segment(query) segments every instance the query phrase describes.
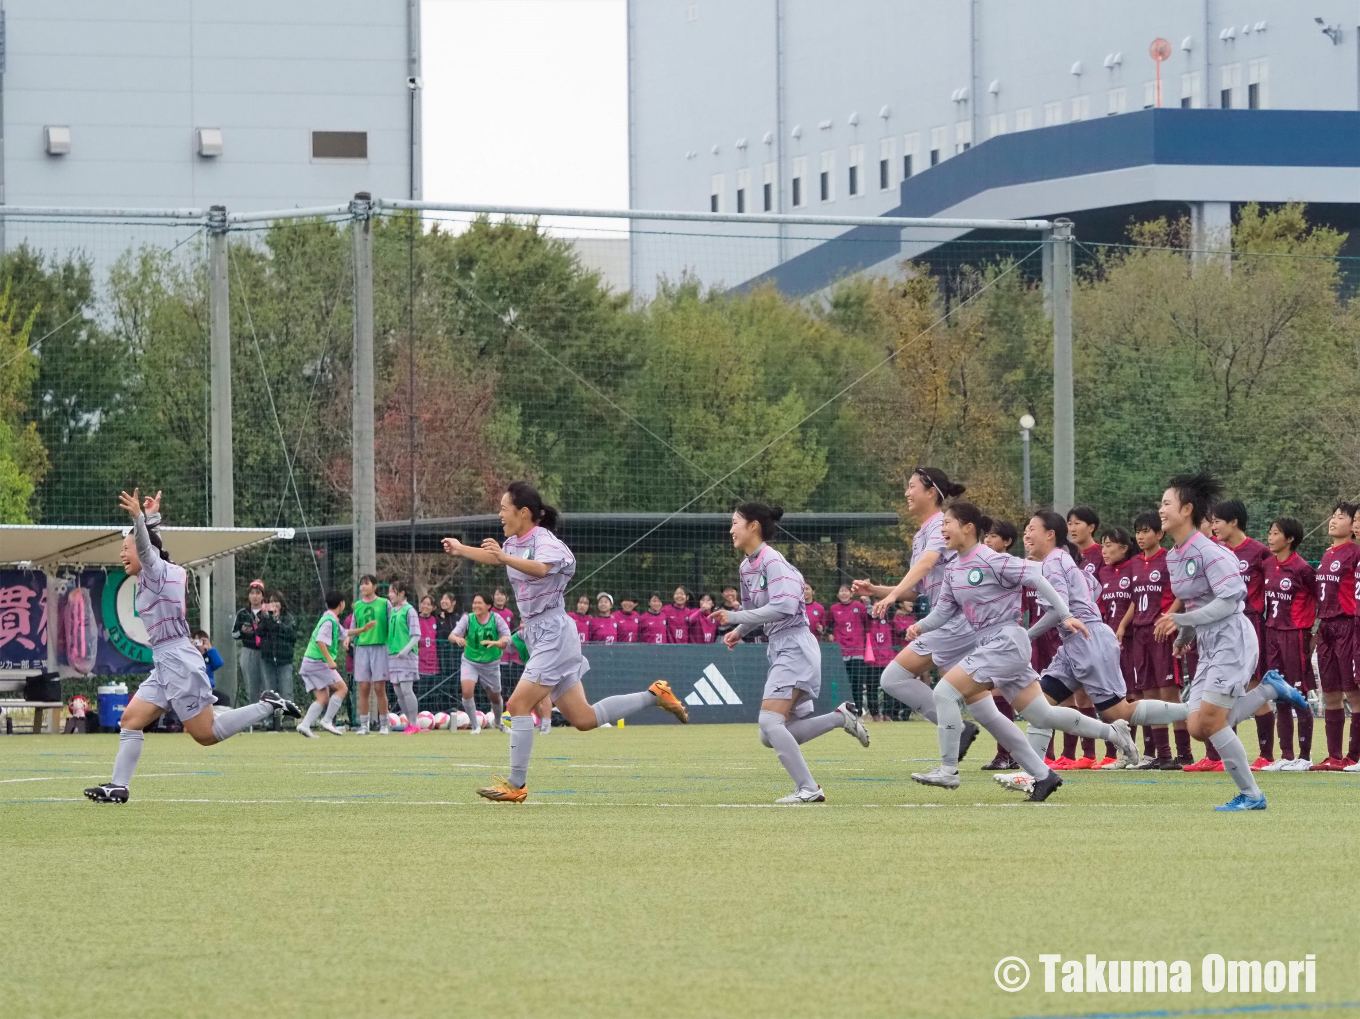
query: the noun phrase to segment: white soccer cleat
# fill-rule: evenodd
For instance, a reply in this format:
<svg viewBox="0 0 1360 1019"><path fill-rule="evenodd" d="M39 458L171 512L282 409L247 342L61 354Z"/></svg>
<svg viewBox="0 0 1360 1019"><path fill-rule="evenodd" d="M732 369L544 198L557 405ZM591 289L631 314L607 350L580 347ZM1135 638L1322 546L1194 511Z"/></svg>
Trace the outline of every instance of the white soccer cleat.
<svg viewBox="0 0 1360 1019"><path fill-rule="evenodd" d="M1292 763L1284 758L1280 758L1272 762L1261 769L1262 771L1273 772L1277 772L1286 770L1286 765Z"/></svg>
<svg viewBox="0 0 1360 1019"><path fill-rule="evenodd" d="M390 726L386 724L382 724L379 728L379 735L385 735L390 734L391 730Z"/></svg>
<svg viewBox="0 0 1360 1019"><path fill-rule="evenodd" d="M819 803L825 801L825 794L819 785L816 790L804 790L800 789L789 795L776 800L777 804Z"/></svg>
<svg viewBox="0 0 1360 1019"><path fill-rule="evenodd" d="M364 723L355 730L355 735L366 735L370 734L370 730L368 724Z"/></svg>
<svg viewBox="0 0 1360 1019"><path fill-rule="evenodd" d="M858 740L862 746L867 748L870 744L870 735L862 720L862 712L858 705L851 701L845 701L836 709L842 716L844 730L850 735Z"/></svg>
<svg viewBox="0 0 1360 1019"><path fill-rule="evenodd" d="M1026 772L1017 772L994 775L995 780L1004 788L1009 790L1027 794L1032 790L1034 783L1034 778Z"/></svg>
<svg viewBox="0 0 1360 1019"><path fill-rule="evenodd" d="M912 773L911 778L920 784L950 789L957 789L961 782L957 769L950 770L941 765L926 773Z"/></svg>
<svg viewBox="0 0 1360 1019"><path fill-rule="evenodd" d="M1111 771L1137 767L1134 765L1130 765L1122 757L1100 766L1100 770L1107 770Z"/></svg>
<svg viewBox="0 0 1360 1019"><path fill-rule="evenodd" d="M552 728L551 719L545 719L538 725L538 733L541 735L545 735L550 733ZM505 731L511 731L506 726Z"/></svg>
<svg viewBox="0 0 1360 1019"><path fill-rule="evenodd" d="M480 734L482 731L482 726L479 724L475 724L468 729L469 733L473 735Z"/></svg>
<svg viewBox="0 0 1360 1019"><path fill-rule="evenodd" d="M1343 772L1354 773L1360 773L1360 762L1346 766L1341 769Z"/></svg>
<svg viewBox="0 0 1360 1019"><path fill-rule="evenodd" d="M1303 758L1296 758L1296 759L1284 762L1284 766L1278 770L1286 772L1305 772L1310 770L1312 766L1311 760Z"/></svg>
<svg viewBox="0 0 1360 1019"><path fill-rule="evenodd" d="M334 722L322 718L317 724L324 730L334 735L344 735L344 730L336 726Z"/></svg>
<svg viewBox="0 0 1360 1019"><path fill-rule="evenodd" d="M303 724L299 724L296 728L296 732L301 735L308 738L315 739L319 738L315 732L307 725Z"/></svg>
<svg viewBox="0 0 1360 1019"><path fill-rule="evenodd" d="M1125 719L1118 719L1111 724L1113 731L1113 742L1120 752L1124 767L1136 767L1140 761L1141 755L1137 744L1132 735L1129 724Z"/></svg>

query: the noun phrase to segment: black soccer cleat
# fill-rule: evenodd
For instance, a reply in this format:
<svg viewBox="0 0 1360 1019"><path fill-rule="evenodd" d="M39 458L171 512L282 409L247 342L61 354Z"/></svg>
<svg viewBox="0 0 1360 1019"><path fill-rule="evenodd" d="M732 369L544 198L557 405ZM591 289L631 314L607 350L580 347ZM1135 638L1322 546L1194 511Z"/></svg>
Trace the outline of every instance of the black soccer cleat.
<svg viewBox="0 0 1360 1019"><path fill-rule="evenodd" d="M260 701L293 718L301 718L303 713L295 703L285 698L277 692L272 690L265 690L260 697Z"/></svg>
<svg viewBox="0 0 1360 1019"><path fill-rule="evenodd" d="M129 795L128 787L110 783L106 783L102 785L86 788L84 792L85 797L96 803L128 803Z"/></svg>
<svg viewBox="0 0 1360 1019"><path fill-rule="evenodd" d="M1175 771L1181 771L1183 767L1177 760L1170 758L1157 758L1156 770Z"/></svg>
<svg viewBox="0 0 1360 1019"><path fill-rule="evenodd" d="M1009 754L1001 750L989 763L983 765L981 770L992 771L1004 771L1013 770L1018 767Z"/></svg>
<svg viewBox="0 0 1360 1019"><path fill-rule="evenodd" d="M965 758L971 745L977 737L980 731L979 727L971 721L965 721L960 733L958 760L960 763Z"/></svg>
<svg viewBox="0 0 1360 1019"><path fill-rule="evenodd" d="M1035 779L1029 795L1025 799L1029 802L1043 802L1055 790L1063 784L1062 779L1057 772L1050 769L1048 776L1042 779Z"/></svg>
<svg viewBox="0 0 1360 1019"><path fill-rule="evenodd" d="M1195 761L1192 755L1186 755L1182 756L1178 756L1172 759L1172 765L1175 767L1170 767L1166 770L1182 770L1186 767L1194 764Z"/></svg>

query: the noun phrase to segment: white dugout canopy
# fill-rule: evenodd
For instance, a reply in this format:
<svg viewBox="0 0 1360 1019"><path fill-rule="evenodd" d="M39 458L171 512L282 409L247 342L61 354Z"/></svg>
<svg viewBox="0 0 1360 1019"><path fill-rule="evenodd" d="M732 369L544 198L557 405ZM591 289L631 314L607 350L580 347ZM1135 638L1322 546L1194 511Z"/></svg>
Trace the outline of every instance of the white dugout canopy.
<svg viewBox="0 0 1360 1019"><path fill-rule="evenodd" d="M0 564L48 570L59 566L120 567L119 552L123 539L131 527L105 526L0 524ZM290 540L295 536L292 528L163 527L158 530L168 555L175 563L188 568L201 567L221 558L276 540Z"/></svg>

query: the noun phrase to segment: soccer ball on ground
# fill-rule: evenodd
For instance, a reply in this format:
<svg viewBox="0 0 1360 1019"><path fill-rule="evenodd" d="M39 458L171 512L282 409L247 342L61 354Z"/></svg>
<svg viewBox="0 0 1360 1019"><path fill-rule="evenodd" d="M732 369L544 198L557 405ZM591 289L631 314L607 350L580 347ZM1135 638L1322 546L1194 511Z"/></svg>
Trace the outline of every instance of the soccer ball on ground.
<svg viewBox="0 0 1360 1019"><path fill-rule="evenodd" d="M434 714L432 727L437 730L444 729L449 726L450 716L444 712Z"/></svg>
<svg viewBox="0 0 1360 1019"><path fill-rule="evenodd" d="M466 712L459 710L454 714L453 718L457 729L469 729L471 725L469 717Z"/></svg>
<svg viewBox="0 0 1360 1019"><path fill-rule="evenodd" d="M405 715L393 712L388 714L388 723L390 728L395 729L403 729L407 727L408 723Z"/></svg>
<svg viewBox="0 0 1360 1019"><path fill-rule="evenodd" d="M428 730L434 728L434 714L428 711L420 711L417 717L416 724L421 730Z"/></svg>

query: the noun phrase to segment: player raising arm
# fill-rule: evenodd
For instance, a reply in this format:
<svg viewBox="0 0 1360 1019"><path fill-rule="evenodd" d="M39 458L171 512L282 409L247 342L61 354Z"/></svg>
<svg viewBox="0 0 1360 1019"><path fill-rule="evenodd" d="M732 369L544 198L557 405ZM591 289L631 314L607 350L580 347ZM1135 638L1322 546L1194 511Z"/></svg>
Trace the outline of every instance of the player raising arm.
<svg viewBox="0 0 1360 1019"><path fill-rule="evenodd" d="M453 538L442 539L446 553L484 564L505 566L523 621L524 639L531 656L507 706L511 721L509 779L497 778L492 786L477 790L479 795L494 801L523 802L527 796L527 774L535 732L532 710L547 696L569 724L584 732L626 717L655 704L686 723L688 711L661 678L644 691L608 697L593 705L587 701L581 679L589 668L573 623L565 611L564 592L577 567L573 553L554 533L559 514L524 480L511 483L501 499L499 513L506 539L504 546L489 537L478 547L468 546Z"/></svg>
<svg viewBox="0 0 1360 1019"><path fill-rule="evenodd" d="M143 502L138 488L131 494L120 492L119 504L132 520L132 530L124 539L119 554L126 574L137 578L135 608L151 639L153 667L124 710L120 723L120 738L111 782L84 789L84 796L98 803L127 803L129 796L129 785L143 749L144 729L172 707L192 739L204 746L213 745L265 720L278 709L298 719L303 712L272 689L262 693L259 702L213 715L214 694L201 653L191 642L186 613L186 571L166 558L159 533L161 492Z"/></svg>

